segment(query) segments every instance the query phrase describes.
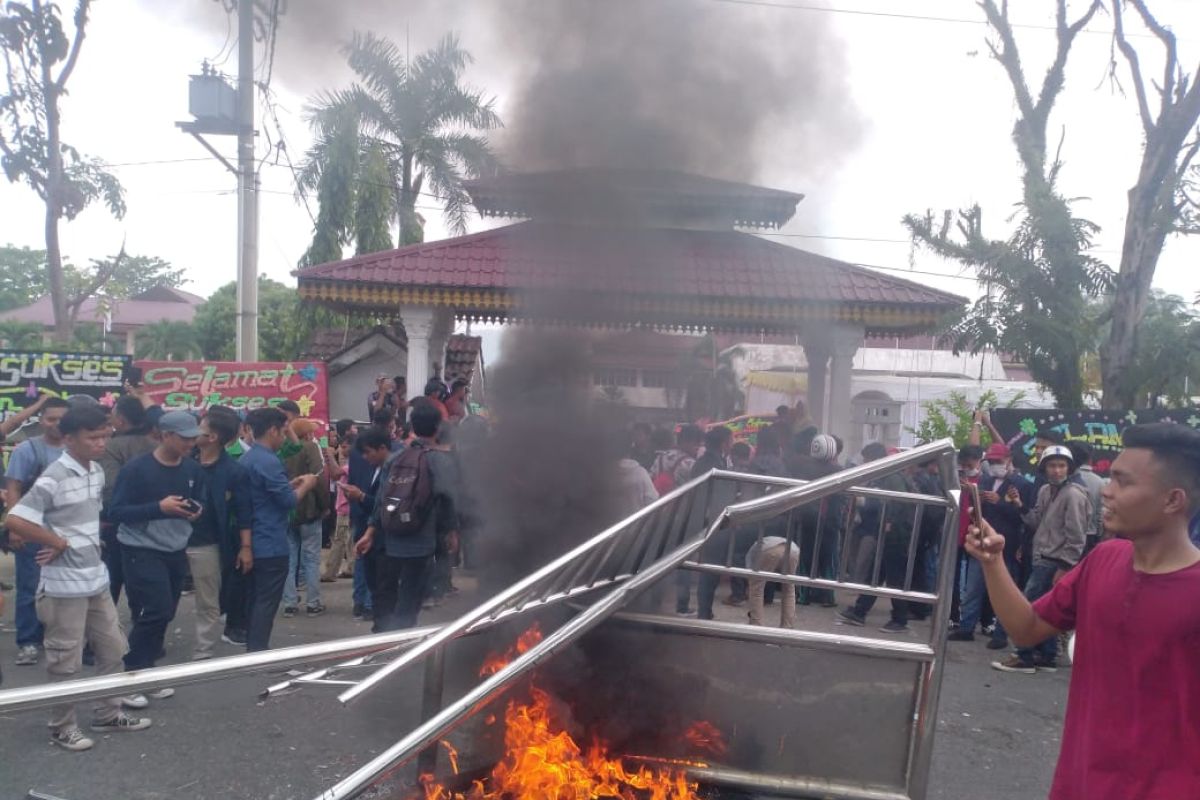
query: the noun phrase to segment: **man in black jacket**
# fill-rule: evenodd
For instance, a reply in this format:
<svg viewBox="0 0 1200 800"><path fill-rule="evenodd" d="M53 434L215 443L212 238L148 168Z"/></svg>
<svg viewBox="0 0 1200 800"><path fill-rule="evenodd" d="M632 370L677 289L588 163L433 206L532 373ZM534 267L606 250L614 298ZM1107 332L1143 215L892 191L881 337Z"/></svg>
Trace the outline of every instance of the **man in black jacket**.
<svg viewBox="0 0 1200 800"><path fill-rule="evenodd" d="M238 436L239 418L231 411L213 407L200 423L201 434L198 440L198 458L205 474L207 500L201 516L194 525L187 552L196 592L197 638L194 659L211 658L217 622L221 613L225 615L224 630L220 638L226 643L245 646L248 614L246 576L254 568L251 549L252 507L246 470L226 452L226 447Z"/></svg>
<svg viewBox="0 0 1200 800"><path fill-rule="evenodd" d="M348 499L352 539L356 544L365 532L374 507L375 494L384 462L397 448L393 441L390 431L382 427L372 426L360 432L350 455L347 480L343 491ZM374 579L370 561L366 559L357 559L354 566L353 587L353 617L357 620L372 619L373 609L371 586Z"/></svg>

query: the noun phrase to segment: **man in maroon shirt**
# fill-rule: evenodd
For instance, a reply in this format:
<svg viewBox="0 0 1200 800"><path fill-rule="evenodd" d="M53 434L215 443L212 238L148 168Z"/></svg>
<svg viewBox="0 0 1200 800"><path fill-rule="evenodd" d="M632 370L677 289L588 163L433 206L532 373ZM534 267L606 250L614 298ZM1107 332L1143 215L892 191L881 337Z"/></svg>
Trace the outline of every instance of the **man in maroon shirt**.
<svg viewBox="0 0 1200 800"><path fill-rule="evenodd" d="M1062 631L1075 629L1077 641L1060 754L1050 798L1054 800L1181 800L1200 796L1200 551L1188 538L1188 520L1200 507L1200 432L1185 426L1164 423L1131 427L1124 432L1124 449L1112 466L1110 484L1102 491L1104 529L1119 538L1101 543L1073 569L1061 576L1050 592L1030 605L1003 564L1004 539L985 523L982 533L972 530L965 544L969 553L981 561L993 607L1016 644L1029 646Z"/></svg>

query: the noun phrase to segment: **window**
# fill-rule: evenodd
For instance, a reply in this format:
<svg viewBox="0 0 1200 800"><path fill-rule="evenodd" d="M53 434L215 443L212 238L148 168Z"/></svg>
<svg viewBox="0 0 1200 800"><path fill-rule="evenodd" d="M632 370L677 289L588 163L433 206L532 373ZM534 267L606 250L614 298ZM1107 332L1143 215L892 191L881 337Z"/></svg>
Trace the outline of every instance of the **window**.
<svg viewBox="0 0 1200 800"><path fill-rule="evenodd" d="M603 368L596 370L594 377L594 383L598 386L631 387L637 387L637 370L622 368Z"/></svg>
<svg viewBox="0 0 1200 800"><path fill-rule="evenodd" d="M641 374L642 380L642 386L646 388L661 389L667 388L670 382L670 372L663 370L643 370Z"/></svg>

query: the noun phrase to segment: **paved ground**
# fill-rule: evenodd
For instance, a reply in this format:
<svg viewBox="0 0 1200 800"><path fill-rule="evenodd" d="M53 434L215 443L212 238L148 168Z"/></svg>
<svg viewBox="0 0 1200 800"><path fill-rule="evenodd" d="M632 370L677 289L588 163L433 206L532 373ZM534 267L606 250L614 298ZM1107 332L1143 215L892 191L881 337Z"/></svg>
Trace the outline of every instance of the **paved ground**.
<svg viewBox="0 0 1200 800"><path fill-rule="evenodd" d="M179 688L177 695L141 713L155 718L151 731L102 737L93 751L72 755L48 744L41 711L0 717L0 800L24 798L29 788L67 800L139 800L252 798L256 800L309 800L412 725L417 718L420 670L350 711L338 706L331 690L310 689L261 703L259 691L280 677L261 676ZM1069 671L1033 677L1001 674L986 667L994 653L978 643L952 644L943 689L934 760L931 800L1002 800L1046 797L1056 754ZM329 611L321 618L279 619L272 642L280 646L367 632L368 625L349 620L349 581L322 585ZM13 667L12 596L1 622L0 657L7 689L42 681L43 667ZM168 663L190 655L192 600L185 596L168 641ZM477 600L470 578L458 578L464 590L442 607L422 614L422 624L450 620ZM836 630L830 610L803 609L806 622ZM11 582L12 558L0 557L0 580ZM883 604L873 612L871 623L880 624L887 618ZM731 619L745 612L723 606L720 613ZM235 649L221 644L226 655Z"/></svg>

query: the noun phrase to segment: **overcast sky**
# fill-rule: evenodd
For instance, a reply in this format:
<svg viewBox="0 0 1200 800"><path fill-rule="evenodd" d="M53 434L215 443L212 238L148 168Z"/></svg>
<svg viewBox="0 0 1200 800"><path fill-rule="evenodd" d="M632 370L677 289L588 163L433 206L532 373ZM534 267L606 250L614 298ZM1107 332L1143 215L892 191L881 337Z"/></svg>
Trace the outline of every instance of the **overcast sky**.
<svg viewBox="0 0 1200 800"><path fill-rule="evenodd" d="M857 145L807 168L786 157L805 131L780 129L771 143L780 152L779 167L763 164L756 182L806 194L795 218L776 240L850 261L896 270L917 281L974 298L976 283L957 274L956 266L910 248L899 220L906 213L983 204L987 233L1004 235L1019 192L1019 170L1009 137L1014 114L1011 92L998 64L987 57L980 11L971 0L835 0L780 0L779 5L720 2L723 15L756 15L783 28L825 20L843 50L852 102L863 122ZM131 253L160 256L187 270L190 290L205 296L236 276L236 202L233 176L174 125L187 116L187 80L203 60L231 50L233 43L219 5L212 0L99 0L64 112L65 140L110 164L127 189L128 215L116 222L99 205L62 227L63 250L76 263L115 252L124 240ZM272 82L280 126L292 159L298 162L309 138L300 113L309 93L349 82L335 47L358 24L409 42L413 53L428 47L452 24L476 59L467 80L495 95L502 116L520 71L479 9L489 0L457 0L375 3L358 18L332 20L319 37L287 27L311 24L317 9L354 7L311 0L290 0L290 14L283 16ZM1075 45L1064 93L1052 123L1052 140L1065 130L1063 190L1080 199L1076 211L1103 226L1097 254L1115 267L1119 257L1125 194L1137 170L1141 133L1133 100L1114 93L1104 78L1109 56L1108 17L1100 16ZM290 272L309 243L312 224L307 210L295 200L292 172L260 135L259 152L263 154L260 270L272 278L294 284ZM22 185L0 185L0 241L42 248L42 211L36 196ZM1033 26L1017 31L1028 70L1039 82L1053 41L1050 1L1013 0L1018 21ZM1173 240L1160 261L1155 286L1191 298L1200 288L1197 271L1200 242ZM1154 0L1151 4L1180 34L1187 65L1200 58L1200 34L1200 1ZM960 19L964 22L788 8L789 4ZM432 200L424 199L428 240L447 235ZM278 142L279 130L260 108L259 130ZM234 140L216 138L217 148L232 157ZM236 54L220 67L230 74L236 70ZM1156 55L1153 40L1141 39L1145 53ZM722 46L764 46L748 40ZM690 0L705 7L719 0Z"/></svg>

